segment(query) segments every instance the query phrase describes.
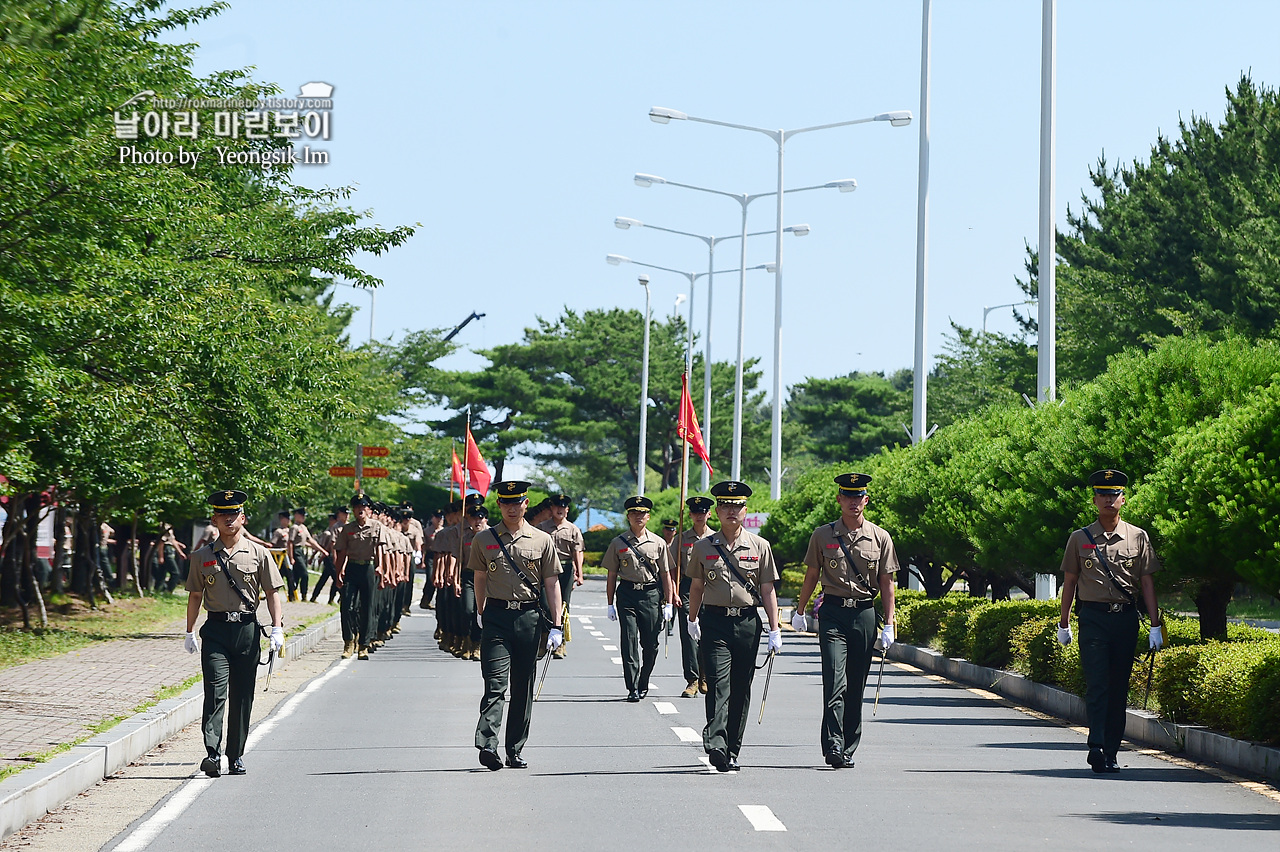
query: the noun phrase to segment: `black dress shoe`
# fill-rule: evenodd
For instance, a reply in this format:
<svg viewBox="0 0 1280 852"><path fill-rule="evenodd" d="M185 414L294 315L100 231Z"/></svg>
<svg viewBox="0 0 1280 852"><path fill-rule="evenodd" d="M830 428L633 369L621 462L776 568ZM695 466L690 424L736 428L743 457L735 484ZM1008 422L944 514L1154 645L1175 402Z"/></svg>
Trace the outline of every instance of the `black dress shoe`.
<svg viewBox="0 0 1280 852"><path fill-rule="evenodd" d="M518 769L525 769L528 767L528 763L519 754L507 754L505 765L509 768Z"/></svg>
<svg viewBox="0 0 1280 852"><path fill-rule="evenodd" d="M728 771L735 772L740 771L740 766L736 757L729 757L728 762Z"/></svg>
<svg viewBox="0 0 1280 852"><path fill-rule="evenodd" d="M638 689L638 698L642 700L646 698L649 691L647 687Z"/></svg>
<svg viewBox="0 0 1280 852"><path fill-rule="evenodd" d="M1117 774L1121 771L1115 755L1106 756L1103 772L1109 774Z"/></svg>
<svg viewBox="0 0 1280 852"><path fill-rule="evenodd" d="M825 758L826 763L832 768L838 769L845 767L845 761L843 755L839 752L831 752L826 755Z"/></svg>
<svg viewBox="0 0 1280 852"><path fill-rule="evenodd" d="M714 769L719 772L726 772L730 771L730 762L725 752L718 750L713 750L708 753L709 761Z"/></svg>
<svg viewBox="0 0 1280 852"><path fill-rule="evenodd" d="M626 701L630 703L636 703L640 701L640 695L634 688L627 693Z"/></svg>
<svg viewBox="0 0 1280 852"><path fill-rule="evenodd" d="M217 755L211 755L203 759L200 765L200 770L204 772L208 777L215 778L220 777L221 773L221 758Z"/></svg>
<svg viewBox="0 0 1280 852"><path fill-rule="evenodd" d="M496 750L489 748L479 750L479 762L491 771L495 771L499 770L503 767L503 763Z"/></svg>
<svg viewBox="0 0 1280 852"><path fill-rule="evenodd" d="M1094 773L1101 774L1105 772L1106 762L1106 757L1101 747L1092 747L1089 752L1087 760Z"/></svg>
<svg viewBox="0 0 1280 852"><path fill-rule="evenodd" d="M243 762L242 758L236 758L232 763L229 769L229 774L232 775L238 776L247 774L247 770Z"/></svg>

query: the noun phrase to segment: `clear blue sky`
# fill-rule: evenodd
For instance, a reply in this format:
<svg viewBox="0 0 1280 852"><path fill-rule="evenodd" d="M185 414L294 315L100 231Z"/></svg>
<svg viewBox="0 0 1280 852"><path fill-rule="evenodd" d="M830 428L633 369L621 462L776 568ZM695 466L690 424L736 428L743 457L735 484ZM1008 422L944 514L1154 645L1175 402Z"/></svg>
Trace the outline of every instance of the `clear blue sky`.
<svg viewBox="0 0 1280 852"><path fill-rule="evenodd" d="M358 186L354 202L384 224L423 223L409 245L364 264L387 282L377 297L376 336L395 338L407 329L453 326L474 309L488 314L457 338L468 350L513 341L540 316L613 305L643 307L636 266L606 266L606 253L693 271L706 270L706 249L695 239L613 227L614 216L715 236L738 233L740 208L734 202L669 187L636 188L635 171L735 192L762 192L775 188L776 148L763 136L685 122L657 125L646 116L654 104L735 123L791 129L919 106L920 2L318 2L314 0L239 0L229 11L191 31L200 72L253 65L255 79L277 83L288 96L312 79L335 85L332 165L300 172L303 183ZM1014 281L1037 234L1041 3L936 1L933 8L929 348L936 355L950 322L980 326L983 307L1021 299ZM786 244L783 373L787 386L811 377L912 366L918 129L875 124L802 135L787 147L788 187L856 177L855 194L821 191L789 196L784 224L809 223L813 233ZM1180 115L1222 116L1225 91L1245 70L1264 85L1280 85L1280 3L1059 0L1057 202L1060 227L1068 204L1077 209L1089 168L1104 151L1111 162L1145 158L1158 132L1175 133ZM761 358L767 388L772 368L773 279L755 272L748 280L746 353ZM714 293L712 359L730 360L736 336L737 276L723 276ZM667 313L686 284L681 278L654 273L654 313ZM367 296L344 290L340 296L361 306L351 329L356 341L367 335ZM772 229L775 211L765 199L752 206L751 230ZM771 236L750 242L749 265L773 260ZM478 368L483 360L468 351L450 357L447 367ZM699 287L694 324L700 336L705 328L706 290ZM1012 331L1008 310L991 314L991 330ZM736 249L729 243L719 268L736 267Z"/></svg>

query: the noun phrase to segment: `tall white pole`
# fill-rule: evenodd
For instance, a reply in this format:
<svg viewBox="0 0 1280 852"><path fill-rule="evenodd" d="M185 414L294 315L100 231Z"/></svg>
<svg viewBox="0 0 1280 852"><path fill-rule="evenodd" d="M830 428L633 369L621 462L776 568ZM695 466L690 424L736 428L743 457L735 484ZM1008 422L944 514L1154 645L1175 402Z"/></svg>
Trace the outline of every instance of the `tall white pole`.
<svg viewBox="0 0 1280 852"><path fill-rule="evenodd" d="M740 249L740 277L735 384L733 421L732 480L741 481L741 469L743 414L744 329L746 265L747 214L748 200L744 197L739 201L742 205L742 235Z"/></svg>
<svg viewBox="0 0 1280 852"><path fill-rule="evenodd" d="M687 383L690 375L692 366L693 338L693 330L694 294L696 283L696 275L692 273L686 273L689 283L689 302L686 353L683 381ZM687 462L688 442L684 441L684 448L685 457L681 469L681 488L683 494L687 490L688 482L688 466ZM662 487L665 489L667 485L664 480Z"/></svg>
<svg viewBox="0 0 1280 852"><path fill-rule="evenodd" d="M709 456L711 445L710 439L711 425L711 387L712 371L711 367L712 307L715 239L711 238L708 243L709 247L707 323L704 344L704 382L702 428L702 435L705 448ZM701 468L701 490L705 492L710 489L709 472L705 463Z"/></svg>
<svg viewBox="0 0 1280 852"><path fill-rule="evenodd" d="M371 299L369 323L369 340L371 344L374 337L374 328L375 308L376 292L372 289L369 290Z"/></svg>
<svg viewBox="0 0 1280 852"><path fill-rule="evenodd" d="M922 21L920 121L919 135L918 205L916 259L915 333L912 432L911 439L913 444L921 443L927 436L927 283L929 147L930 38L931 24L931 0L923 0Z"/></svg>
<svg viewBox="0 0 1280 852"><path fill-rule="evenodd" d="M1038 272L1038 387L1037 400L1042 402L1056 400L1056 259L1054 209L1054 181L1056 114L1056 0L1042 0L1042 78L1041 95Z"/></svg>
<svg viewBox="0 0 1280 852"><path fill-rule="evenodd" d="M644 496L646 464L647 410L649 359L650 317L650 292L646 275L641 277L640 281L645 290L645 320L644 324L640 408L638 460L637 496Z"/></svg>
<svg viewBox="0 0 1280 852"><path fill-rule="evenodd" d="M781 495L782 454L782 382L781 359L782 337L782 289L783 255L784 154L785 132L780 130L777 135L778 156L775 291L775 311L772 419L770 486L771 499L778 500Z"/></svg>

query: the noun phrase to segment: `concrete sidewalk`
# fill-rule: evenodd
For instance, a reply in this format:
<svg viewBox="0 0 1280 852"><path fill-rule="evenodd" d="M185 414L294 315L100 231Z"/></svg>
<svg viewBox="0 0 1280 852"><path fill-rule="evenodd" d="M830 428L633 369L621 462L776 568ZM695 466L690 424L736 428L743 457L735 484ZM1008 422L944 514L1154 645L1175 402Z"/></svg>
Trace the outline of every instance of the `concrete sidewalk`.
<svg viewBox="0 0 1280 852"><path fill-rule="evenodd" d="M93 734L91 727L107 719L130 714L166 686L178 685L200 672L199 655L186 653L183 642L185 623L179 619L157 633L103 642L56 657L0 670L0 767L36 765L19 755L35 755ZM284 603L284 621L287 634L308 619L337 613L337 607L321 603ZM270 624L265 604L258 609L260 622Z"/></svg>

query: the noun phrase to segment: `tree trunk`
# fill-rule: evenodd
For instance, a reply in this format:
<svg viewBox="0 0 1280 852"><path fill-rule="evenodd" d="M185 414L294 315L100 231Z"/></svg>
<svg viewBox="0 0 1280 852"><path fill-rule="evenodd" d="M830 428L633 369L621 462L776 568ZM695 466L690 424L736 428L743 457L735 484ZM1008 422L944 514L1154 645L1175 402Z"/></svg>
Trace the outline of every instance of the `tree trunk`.
<svg viewBox="0 0 1280 852"><path fill-rule="evenodd" d="M944 597L951 589L959 576L954 571L951 577L944 581L943 576L945 565L926 559L918 558L911 563L917 565L916 576L920 581L928 598L933 599Z"/></svg>
<svg viewBox="0 0 1280 852"><path fill-rule="evenodd" d="M1195 592L1194 598L1199 616L1200 633L1202 641L1215 640L1225 640L1227 636L1227 607L1232 598L1236 580L1235 576L1220 576L1200 582Z"/></svg>
<svg viewBox="0 0 1280 852"><path fill-rule="evenodd" d="M135 590L139 598L145 597L142 583L139 576L140 572L138 565L139 550L138 543L138 514L134 511L130 538L128 545L128 554L129 568L133 579Z"/></svg>
<svg viewBox="0 0 1280 852"><path fill-rule="evenodd" d="M965 568L962 572L966 580L969 596L986 598L989 584L989 579L985 573L975 567L970 566Z"/></svg>
<svg viewBox="0 0 1280 852"><path fill-rule="evenodd" d="M25 513L23 557L23 578L27 587L22 606L23 610L24 628L28 630L32 629L30 620L27 600L34 601L37 605L41 629L48 627L47 612L39 582L34 574L34 564L36 553L37 530L40 520L40 494L30 494L25 501Z"/></svg>
<svg viewBox="0 0 1280 852"><path fill-rule="evenodd" d="M52 570L50 587L53 594L58 594L64 592L68 584L68 580L64 567L66 553L64 529L67 511L64 505L59 503L54 510L53 534L54 538L54 548L51 563Z"/></svg>
<svg viewBox="0 0 1280 852"><path fill-rule="evenodd" d="M17 605L21 598L19 587L20 575L18 553L20 552L19 533L22 516L21 509L21 502L12 498L8 504L8 512L0 539L0 605Z"/></svg>

